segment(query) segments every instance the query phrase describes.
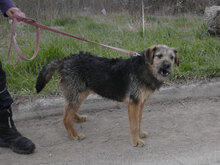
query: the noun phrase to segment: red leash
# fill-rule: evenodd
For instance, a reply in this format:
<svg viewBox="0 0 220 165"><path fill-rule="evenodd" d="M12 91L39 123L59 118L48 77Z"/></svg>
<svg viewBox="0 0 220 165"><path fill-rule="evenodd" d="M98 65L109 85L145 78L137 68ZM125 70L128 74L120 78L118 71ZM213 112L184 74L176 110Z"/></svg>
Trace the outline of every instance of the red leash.
<svg viewBox="0 0 220 165"><path fill-rule="evenodd" d="M30 61L34 59L37 55L39 48L39 41L40 35L39 30L40 28L43 29L61 34L83 41L91 43L102 46L108 48L134 56L138 56L139 54L135 52L119 48L107 45L93 41L91 41L85 38L73 35L68 33L62 32L53 28L37 23L35 20L28 18L26 18L17 16L15 17L14 17L11 30L11 39L8 52L8 60L11 65L16 65L20 62L20 58L21 59L24 61ZM20 21L32 25L36 27L36 43L35 50L33 56L29 59L25 58L22 54L21 50L20 50L16 41L15 31L17 24ZM12 64L12 63L10 59L10 54L12 46L12 44L14 44L15 50L18 56L17 62L14 64Z"/></svg>

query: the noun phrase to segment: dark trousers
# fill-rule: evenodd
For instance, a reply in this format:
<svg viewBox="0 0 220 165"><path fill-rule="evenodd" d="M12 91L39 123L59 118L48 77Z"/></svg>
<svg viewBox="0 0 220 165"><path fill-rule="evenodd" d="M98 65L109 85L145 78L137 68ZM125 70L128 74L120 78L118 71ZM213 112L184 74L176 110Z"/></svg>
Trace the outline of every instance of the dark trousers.
<svg viewBox="0 0 220 165"><path fill-rule="evenodd" d="M6 75L3 69L2 68L2 64L0 61L0 110L10 107L10 106L13 102L13 100L8 91L7 92L6 83Z"/></svg>

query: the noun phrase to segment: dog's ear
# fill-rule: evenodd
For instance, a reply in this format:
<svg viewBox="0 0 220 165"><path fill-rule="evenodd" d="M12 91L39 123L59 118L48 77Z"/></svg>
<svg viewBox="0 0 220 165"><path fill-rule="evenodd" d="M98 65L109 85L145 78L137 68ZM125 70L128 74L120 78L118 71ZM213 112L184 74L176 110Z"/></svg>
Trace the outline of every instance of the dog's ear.
<svg viewBox="0 0 220 165"><path fill-rule="evenodd" d="M156 45L153 45L147 49L144 53L146 60L149 61L150 64L153 64L154 52L156 51L157 47Z"/></svg>
<svg viewBox="0 0 220 165"><path fill-rule="evenodd" d="M178 67L179 65L179 58L177 50L174 48L173 49L175 56L175 63Z"/></svg>

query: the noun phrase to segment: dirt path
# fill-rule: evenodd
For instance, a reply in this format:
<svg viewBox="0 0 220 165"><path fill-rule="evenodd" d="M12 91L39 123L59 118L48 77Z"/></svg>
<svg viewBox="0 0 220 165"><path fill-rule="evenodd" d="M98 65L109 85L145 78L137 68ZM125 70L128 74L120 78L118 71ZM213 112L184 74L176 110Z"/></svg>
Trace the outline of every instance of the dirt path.
<svg viewBox="0 0 220 165"><path fill-rule="evenodd" d="M0 164L3 165L131 165L188 165L216 165L220 164L220 97L211 97L207 98L187 99L173 102L171 101L152 103L145 106L143 121L143 128L149 132L149 137L145 139L145 146L142 148L132 147L130 143L128 118L126 106L113 102L102 110L92 111L86 111L82 109L81 113L88 115L88 119L86 123L75 124L76 129L80 132L86 134L86 139L79 142L70 140L62 123L62 117L61 115L16 122L19 130L34 141L37 147L36 152L31 155L20 155L12 153L11 150L0 148ZM103 101L97 104L105 104Z"/></svg>

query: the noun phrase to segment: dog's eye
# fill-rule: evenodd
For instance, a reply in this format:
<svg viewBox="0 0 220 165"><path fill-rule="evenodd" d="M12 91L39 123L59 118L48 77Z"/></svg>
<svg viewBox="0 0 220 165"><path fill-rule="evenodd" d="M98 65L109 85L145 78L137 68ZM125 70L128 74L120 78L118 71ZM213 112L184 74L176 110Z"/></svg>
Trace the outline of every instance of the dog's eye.
<svg viewBox="0 0 220 165"><path fill-rule="evenodd" d="M175 58L172 56L170 56L170 59L173 60Z"/></svg>
<svg viewBox="0 0 220 165"><path fill-rule="evenodd" d="M161 54L156 56L159 58L160 59L164 56Z"/></svg>

